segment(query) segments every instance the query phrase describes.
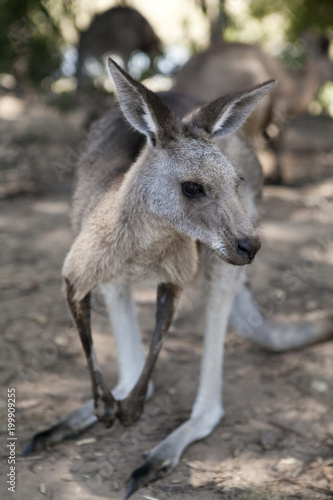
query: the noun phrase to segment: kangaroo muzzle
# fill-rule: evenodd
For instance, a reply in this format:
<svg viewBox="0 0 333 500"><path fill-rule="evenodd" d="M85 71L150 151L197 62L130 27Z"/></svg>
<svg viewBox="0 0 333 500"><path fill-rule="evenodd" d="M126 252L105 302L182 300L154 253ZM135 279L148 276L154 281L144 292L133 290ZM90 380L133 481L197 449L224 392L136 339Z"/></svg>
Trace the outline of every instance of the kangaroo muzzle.
<svg viewBox="0 0 333 500"><path fill-rule="evenodd" d="M247 262L243 263L251 263L257 253L261 247L261 243L260 238L256 235L252 236L249 236L236 239L235 244L236 253Z"/></svg>

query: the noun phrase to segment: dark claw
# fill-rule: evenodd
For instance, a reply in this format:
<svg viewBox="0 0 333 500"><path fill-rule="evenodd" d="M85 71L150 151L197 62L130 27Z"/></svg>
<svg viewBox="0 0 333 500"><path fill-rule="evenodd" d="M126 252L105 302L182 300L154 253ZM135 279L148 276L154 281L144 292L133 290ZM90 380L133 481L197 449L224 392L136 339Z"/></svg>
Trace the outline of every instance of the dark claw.
<svg viewBox="0 0 333 500"><path fill-rule="evenodd" d="M141 487L146 485L149 482L153 481L157 479L154 469L153 465L146 461L143 465L134 470L131 476L131 481L126 491L125 500L126 500L136 491Z"/></svg>
<svg viewBox="0 0 333 500"><path fill-rule="evenodd" d="M129 485L126 490L126 493L124 499L125 500L129 499L132 495L134 493L138 490L138 486L136 482L133 480L132 479Z"/></svg>
<svg viewBox="0 0 333 500"><path fill-rule="evenodd" d="M53 444L55 444L59 439L53 437L57 435L56 429L57 431L57 425L45 431L43 431L35 435L32 440L24 450L21 456L25 456L31 453L38 452L46 449Z"/></svg>
<svg viewBox="0 0 333 500"><path fill-rule="evenodd" d="M22 453L22 456L25 456L30 454L34 452L35 451L34 444L32 441L31 443L29 443Z"/></svg>
<svg viewBox="0 0 333 500"><path fill-rule="evenodd" d="M153 458L144 463L143 465L134 470L131 476L131 480L129 485L126 491L125 500L126 500L136 491L140 488L165 476L171 471L170 463L165 463L165 461L160 461Z"/></svg>
<svg viewBox="0 0 333 500"><path fill-rule="evenodd" d="M74 431L65 422L61 422L56 425L46 430L36 434L33 438L31 443L29 443L22 453L22 456L48 449L52 446L66 439L75 438L80 435L80 431Z"/></svg>

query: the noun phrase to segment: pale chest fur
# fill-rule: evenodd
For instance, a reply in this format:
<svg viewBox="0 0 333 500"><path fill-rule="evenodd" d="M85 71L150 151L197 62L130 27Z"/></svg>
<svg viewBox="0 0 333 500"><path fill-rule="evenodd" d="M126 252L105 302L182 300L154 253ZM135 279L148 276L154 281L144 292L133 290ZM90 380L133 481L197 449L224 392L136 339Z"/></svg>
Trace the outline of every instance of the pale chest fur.
<svg viewBox="0 0 333 500"><path fill-rule="evenodd" d="M99 203L74 242L64 264L62 276L76 283L76 298L82 298L92 289L100 283L105 283L109 282L127 284L134 284L139 282L160 283L172 283L181 287L185 286L191 282L197 270L199 260L197 246L194 240L177 232L161 222L158 218L152 215L148 218L142 217L140 213L134 212L127 218L120 217L111 200L106 198Z"/></svg>
<svg viewBox="0 0 333 500"><path fill-rule="evenodd" d="M177 234L173 235L169 235L153 243L143 251L140 247L125 259L118 270L117 275L110 277L115 282L132 284L137 282L160 283L172 283L183 287L190 283L197 271L199 258L196 244L192 239Z"/></svg>
<svg viewBox="0 0 333 500"><path fill-rule="evenodd" d="M171 283L181 286L188 284L196 273L198 265L198 252L196 243L189 237L181 234L158 217L139 209L128 197L123 210L117 210L113 203L113 209L108 211L111 216L107 224L103 223L102 230L105 236L105 240L109 246L106 255L109 260L107 266L110 270L109 279L116 282L132 284L139 282L160 282ZM110 235L105 234L106 228L110 228ZM96 220L100 221L100 214Z"/></svg>

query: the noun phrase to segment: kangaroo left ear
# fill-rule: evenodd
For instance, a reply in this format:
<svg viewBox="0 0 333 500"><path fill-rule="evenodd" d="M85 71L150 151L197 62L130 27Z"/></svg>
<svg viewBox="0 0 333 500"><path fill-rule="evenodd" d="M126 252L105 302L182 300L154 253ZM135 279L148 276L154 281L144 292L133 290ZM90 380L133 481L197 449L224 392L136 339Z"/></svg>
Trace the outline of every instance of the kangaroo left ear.
<svg viewBox="0 0 333 500"><path fill-rule="evenodd" d="M233 94L222 97L204 106L192 114L185 120L195 126L203 129L213 137L225 136L233 132L243 124L260 100L275 86L275 80L270 80L252 88Z"/></svg>
<svg viewBox="0 0 333 500"><path fill-rule="evenodd" d="M130 124L139 132L147 136L149 143L154 146L159 141L162 143L173 139L179 135L181 125L179 120L158 95L151 91L135 80L122 69L116 62L109 58L108 60L109 68L113 77L118 93L120 105L124 115Z"/></svg>

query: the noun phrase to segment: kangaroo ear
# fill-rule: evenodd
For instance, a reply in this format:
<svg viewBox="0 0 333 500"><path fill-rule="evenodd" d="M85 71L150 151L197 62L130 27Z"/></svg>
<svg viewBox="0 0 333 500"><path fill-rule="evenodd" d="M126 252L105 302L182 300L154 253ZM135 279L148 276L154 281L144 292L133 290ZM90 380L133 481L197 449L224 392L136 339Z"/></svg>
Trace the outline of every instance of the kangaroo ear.
<svg viewBox="0 0 333 500"><path fill-rule="evenodd" d="M250 114L256 105L275 85L275 80L270 80L247 90L225 96L218 99L204 106L192 114L187 120L192 124L203 129L213 137L223 136L231 133L241 126Z"/></svg>
<svg viewBox="0 0 333 500"><path fill-rule="evenodd" d="M154 93L135 80L122 69L113 59L109 58L108 61L109 68L117 88L120 105L125 117L132 126L138 131L147 136L150 143L155 146L157 141L171 140L177 137L180 129L180 122L174 114L160 98Z"/></svg>

